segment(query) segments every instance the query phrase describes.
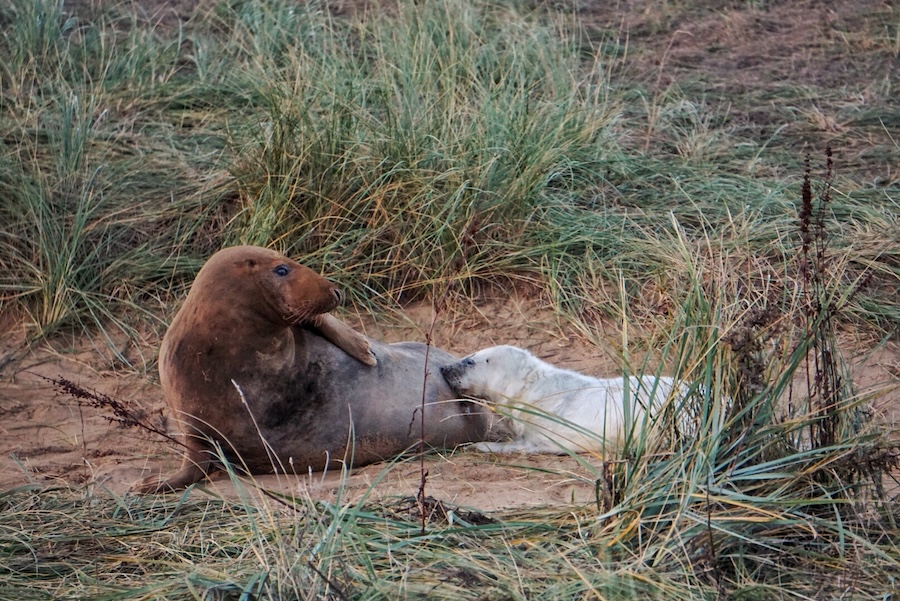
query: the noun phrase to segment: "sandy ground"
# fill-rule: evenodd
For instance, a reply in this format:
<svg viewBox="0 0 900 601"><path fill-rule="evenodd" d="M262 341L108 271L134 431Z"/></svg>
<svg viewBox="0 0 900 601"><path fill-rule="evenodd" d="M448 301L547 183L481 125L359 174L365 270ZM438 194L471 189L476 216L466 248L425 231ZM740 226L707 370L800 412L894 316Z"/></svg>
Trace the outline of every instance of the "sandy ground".
<svg viewBox="0 0 900 601"><path fill-rule="evenodd" d="M39 348L0 374L0 491L30 483L104 487L117 494L126 494L133 483L153 471L167 473L176 470L180 462L177 449L153 435L107 421L108 411L82 406L45 379L61 377L123 401L161 428L175 431L155 376L140 376L123 369L104 369L97 366L110 364L102 348L84 344L84 348L67 352ZM414 459L365 467L344 475L339 472L257 477L255 483L270 489L325 500L355 501L365 495L371 500L415 495L419 489L422 468L427 471L426 494L444 502L486 511L531 506L593 502L595 477L589 466L599 467L601 458L584 455L578 457L487 455L459 449L427 458L423 464ZM556 364L600 376L615 374L617 362L611 350L615 342L592 344L535 299L493 301L459 315L437 320L432 332L433 344L461 354L494 344L508 343L529 348L537 355ZM882 391L876 405L884 420L900 421L900 348L892 344L866 355L854 366L854 380L860 391ZM424 339L432 320L430 307L411 307L401 323L378 324L366 319L356 324L370 335L390 341ZM235 489L226 477L220 475L204 487L213 493L232 495ZM0 348L1 357L10 349ZM616 336L613 327L607 335Z"/></svg>

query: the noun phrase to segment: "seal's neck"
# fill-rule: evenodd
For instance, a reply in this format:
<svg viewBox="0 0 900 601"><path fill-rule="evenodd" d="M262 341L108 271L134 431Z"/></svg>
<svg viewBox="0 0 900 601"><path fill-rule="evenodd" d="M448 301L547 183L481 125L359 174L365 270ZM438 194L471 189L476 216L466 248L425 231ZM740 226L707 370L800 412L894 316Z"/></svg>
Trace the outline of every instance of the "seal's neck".
<svg viewBox="0 0 900 601"><path fill-rule="evenodd" d="M257 360L265 364L269 371L276 372L294 365L296 347L295 342L294 333L291 328L286 328L281 332L269 338L263 342L255 349Z"/></svg>
<svg viewBox="0 0 900 601"><path fill-rule="evenodd" d="M210 361L239 362L245 366L256 358L277 365L286 365L294 361L294 336L291 326L281 323L275 323L250 307L241 307L240 300L224 297L217 302L203 302L202 298L190 296L171 324L167 338L177 339L202 354Z"/></svg>

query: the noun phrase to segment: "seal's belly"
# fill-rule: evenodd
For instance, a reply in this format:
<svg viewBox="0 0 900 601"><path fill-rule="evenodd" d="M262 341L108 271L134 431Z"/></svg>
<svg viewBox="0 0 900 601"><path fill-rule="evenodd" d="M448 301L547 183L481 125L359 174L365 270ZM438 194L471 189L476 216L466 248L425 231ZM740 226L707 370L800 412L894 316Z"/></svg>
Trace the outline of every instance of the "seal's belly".
<svg viewBox="0 0 900 601"><path fill-rule="evenodd" d="M455 359L439 349L429 349L429 364L426 372L424 345L412 344L388 345L372 343L378 362L373 368L363 365L321 338L310 333L303 342L304 353L297 353L298 360L305 361L290 372L282 371L278 374L258 374L246 387L245 395L259 430L244 434L256 440L241 440L241 456L252 471L265 470L271 462L266 446L285 464L302 471L324 469L332 460L348 461L360 465L392 457L418 445L424 424L425 440L430 446L447 447L484 439L488 420L477 405L457 399L440 374L439 367Z"/></svg>

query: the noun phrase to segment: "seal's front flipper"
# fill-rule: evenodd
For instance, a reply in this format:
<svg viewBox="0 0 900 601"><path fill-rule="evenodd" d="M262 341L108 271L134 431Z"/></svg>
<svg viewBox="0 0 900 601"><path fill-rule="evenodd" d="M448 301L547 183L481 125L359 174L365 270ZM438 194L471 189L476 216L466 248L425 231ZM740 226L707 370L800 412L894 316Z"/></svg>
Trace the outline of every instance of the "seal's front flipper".
<svg viewBox="0 0 900 601"><path fill-rule="evenodd" d="M185 488L204 479L214 469L212 463L208 458L208 453L202 452L196 446L188 443L186 453L180 470L175 474L164 480L157 476L151 476L143 479L134 485L131 490L139 494L156 494L174 492Z"/></svg>
<svg viewBox="0 0 900 601"><path fill-rule="evenodd" d="M306 325L317 332L342 350L362 363L369 366L376 366L377 360L366 337L330 314L325 313L318 315Z"/></svg>

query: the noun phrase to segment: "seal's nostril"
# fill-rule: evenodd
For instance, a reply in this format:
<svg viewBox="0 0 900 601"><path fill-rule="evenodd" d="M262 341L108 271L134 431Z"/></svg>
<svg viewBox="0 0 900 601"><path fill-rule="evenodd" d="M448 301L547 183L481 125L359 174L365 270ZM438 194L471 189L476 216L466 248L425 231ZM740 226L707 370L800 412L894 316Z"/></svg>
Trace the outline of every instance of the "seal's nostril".
<svg viewBox="0 0 900 601"><path fill-rule="evenodd" d="M338 304L342 304L343 300L343 295L342 291L338 288L333 288L333 293L336 300Z"/></svg>

